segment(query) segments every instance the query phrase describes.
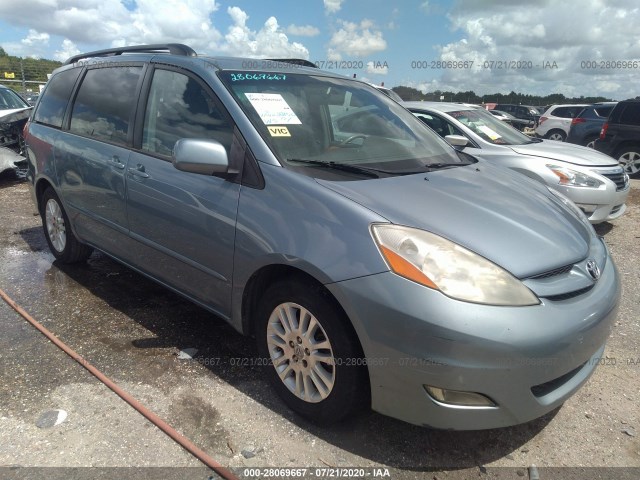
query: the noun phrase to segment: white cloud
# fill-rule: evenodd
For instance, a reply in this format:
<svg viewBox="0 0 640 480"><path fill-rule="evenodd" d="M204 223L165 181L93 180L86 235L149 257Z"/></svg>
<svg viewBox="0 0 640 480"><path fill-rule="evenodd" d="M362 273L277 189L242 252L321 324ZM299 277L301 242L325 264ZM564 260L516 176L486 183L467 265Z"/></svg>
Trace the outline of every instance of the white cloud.
<svg viewBox="0 0 640 480"><path fill-rule="evenodd" d="M30 29L26 38L22 39L21 42L28 47L32 47L47 46L49 42L50 37L48 33L40 33L34 29Z"/></svg>
<svg viewBox="0 0 640 480"><path fill-rule="evenodd" d="M292 24L287 27L286 32L292 35L312 37L320 34L320 30L314 26L308 25L300 26Z"/></svg>
<svg viewBox="0 0 640 480"><path fill-rule="evenodd" d="M334 33L329 43L330 50L336 54L353 57L362 57L385 50L387 45L380 30L375 28L375 25L370 20L364 19L360 24L339 20L341 28Z"/></svg>
<svg viewBox="0 0 640 480"><path fill-rule="evenodd" d="M344 0L323 0L324 2L325 11L328 13L335 13L341 9L341 4L342 4Z"/></svg>
<svg viewBox="0 0 640 480"><path fill-rule="evenodd" d="M375 74L384 75L388 74L389 68L386 62L373 61L369 61L366 65L366 72L370 74Z"/></svg>
<svg viewBox="0 0 640 480"><path fill-rule="evenodd" d="M337 51L331 48L330 47L327 51L327 60L330 61L338 61L342 60L342 55Z"/></svg>
<svg viewBox="0 0 640 480"><path fill-rule="evenodd" d="M224 43L220 48L227 53L240 56L257 57L265 56L270 57L292 57L309 59L309 51L299 42L289 42L288 38L279 26L276 17L270 17L259 31L251 31L246 24L249 17L244 11L237 7L229 7L227 11L233 20L233 24L224 37Z"/></svg>
<svg viewBox="0 0 640 480"><path fill-rule="evenodd" d="M552 3L548 0L541 3L520 4L498 0L479 2L472 0L460 0L449 16L453 29L462 33L463 38L455 42L434 47L440 60L465 60L475 62L472 69L446 68L436 80L420 83L422 87L446 90L473 90L480 94L512 91L542 94L560 92L566 96L601 95L617 98L635 96L637 91L637 70L611 69L584 69L584 61L640 59L640 42L630 32L635 30L640 21L640 7L630 8L629 2L620 1L582 0L578 9L574 3ZM504 68L485 69L493 61L514 63L524 68ZM542 68L555 62L558 68Z"/></svg>
<svg viewBox="0 0 640 480"><path fill-rule="evenodd" d="M72 41L68 39L64 39L62 43L61 48L55 52L54 56L56 60L62 61L66 61L71 56L77 55L81 52L77 47Z"/></svg>
<svg viewBox="0 0 640 480"><path fill-rule="evenodd" d="M251 30L247 24L248 15L238 7L228 8L226 12L231 18L232 24L225 36L214 25L214 16L220 7L216 0L138 0L134 3L128 3L131 10L127 9L121 0L34 0L28 16L21 13L23 0L1 0L0 5L0 18L17 26L27 26L31 29L29 35L20 43L4 43L3 47L12 55L29 55L52 36L62 37L66 41L55 54L56 58L61 58L70 52L80 49L84 51L137 44L162 43L186 43L199 52L212 54L221 53L243 56L281 56L308 58L310 53L302 43L290 42L275 17L269 17L258 31ZM297 35L314 35L320 32L308 25L298 28Z"/></svg>

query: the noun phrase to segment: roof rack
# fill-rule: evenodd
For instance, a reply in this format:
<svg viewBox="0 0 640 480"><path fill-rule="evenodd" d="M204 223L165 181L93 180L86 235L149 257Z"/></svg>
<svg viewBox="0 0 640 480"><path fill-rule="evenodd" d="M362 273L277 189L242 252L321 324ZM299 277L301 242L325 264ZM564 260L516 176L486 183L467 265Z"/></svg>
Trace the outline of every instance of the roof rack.
<svg viewBox="0 0 640 480"><path fill-rule="evenodd" d="M169 44L160 44L138 45L100 50L77 55L71 57L64 62L64 65L71 64L85 58L116 56L125 53L169 53L174 55L187 56L197 56L196 52L190 47L183 44L171 43Z"/></svg>
<svg viewBox="0 0 640 480"><path fill-rule="evenodd" d="M279 62L291 64L301 66L316 68L318 68L318 66L312 62L304 59L291 58L289 59L266 59L266 60L275 62Z"/></svg>

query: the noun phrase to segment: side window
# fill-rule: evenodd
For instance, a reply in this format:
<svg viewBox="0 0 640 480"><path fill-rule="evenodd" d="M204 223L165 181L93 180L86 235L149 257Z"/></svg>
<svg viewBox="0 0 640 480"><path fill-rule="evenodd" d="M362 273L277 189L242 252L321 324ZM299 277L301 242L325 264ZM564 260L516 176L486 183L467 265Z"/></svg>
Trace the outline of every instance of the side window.
<svg viewBox="0 0 640 480"><path fill-rule="evenodd" d="M604 106L602 107L596 107L594 110L600 118L601 117L607 118L613 108L613 106Z"/></svg>
<svg viewBox="0 0 640 480"><path fill-rule="evenodd" d="M126 145L129 126L136 101L137 84L143 67L129 67L114 67L93 69L88 71L82 82L73 107L71 118L70 131L77 134L119 144Z"/></svg>
<svg viewBox="0 0 640 480"><path fill-rule="evenodd" d="M443 137L449 134L448 129L446 123L439 118L425 113L419 113L415 114L421 121L427 125L433 130L440 136Z"/></svg>
<svg viewBox="0 0 640 480"><path fill-rule="evenodd" d="M626 105L626 106L620 118L620 123L624 124L635 125L640 125L640 103L630 103Z"/></svg>
<svg viewBox="0 0 640 480"><path fill-rule="evenodd" d="M34 116L34 121L60 128L62 125L64 114L74 85L81 71L81 68L73 68L59 73L51 78L44 92Z"/></svg>
<svg viewBox="0 0 640 480"><path fill-rule="evenodd" d="M225 148L229 155L233 136L233 126L220 109L211 95L203 88L199 82L188 76L177 72L157 69L154 74L145 114L142 148L145 151L166 156L170 156L177 140L184 138L190 138L211 139L219 141Z"/></svg>

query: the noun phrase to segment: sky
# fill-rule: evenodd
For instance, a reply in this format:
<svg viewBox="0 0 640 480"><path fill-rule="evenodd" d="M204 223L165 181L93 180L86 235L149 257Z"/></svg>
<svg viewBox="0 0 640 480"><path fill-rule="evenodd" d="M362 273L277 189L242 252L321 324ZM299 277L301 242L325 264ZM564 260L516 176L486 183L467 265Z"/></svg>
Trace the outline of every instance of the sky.
<svg viewBox="0 0 640 480"><path fill-rule="evenodd" d="M74 54L111 47L145 43L185 43L201 54L263 58L297 57L307 59L328 70L390 87L404 85L425 91L474 91L478 94L519 92L540 95L561 93L567 96L603 96L619 100L640 95L640 4L635 0L452 0L405 0L401 2L373 0L279 0L272 2L253 0L0 0L0 46L10 55L64 60Z"/></svg>

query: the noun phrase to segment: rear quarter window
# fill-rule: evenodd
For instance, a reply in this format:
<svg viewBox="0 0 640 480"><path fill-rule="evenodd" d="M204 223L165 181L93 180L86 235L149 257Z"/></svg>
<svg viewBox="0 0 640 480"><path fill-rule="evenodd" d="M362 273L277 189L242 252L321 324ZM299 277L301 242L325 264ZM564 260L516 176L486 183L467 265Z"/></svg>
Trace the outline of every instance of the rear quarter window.
<svg viewBox="0 0 640 480"><path fill-rule="evenodd" d="M43 94L37 109L34 115L34 121L40 123L59 128L61 128L65 111L67 107L70 95L81 71L80 67L60 72L51 78Z"/></svg>
<svg viewBox="0 0 640 480"><path fill-rule="evenodd" d="M594 108L594 112L598 117L607 118L611 112L613 108L613 106L604 106L602 107L598 107Z"/></svg>
<svg viewBox="0 0 640 480"><path fill-rule="evenodd" d="M131 66L117 66L119 67L99 68L87 71L76 97L71 116L70 131L80 135L122 145L127 144L129 127L136 103L138 85L143 67Z"/></svg>
<svg viewBox="0 0 640 480"><path fill-rule="evenodd" d="M640 125L640 103L628 103L624 108L620 116L619 123L623 124L632 125Z"/></svg>

